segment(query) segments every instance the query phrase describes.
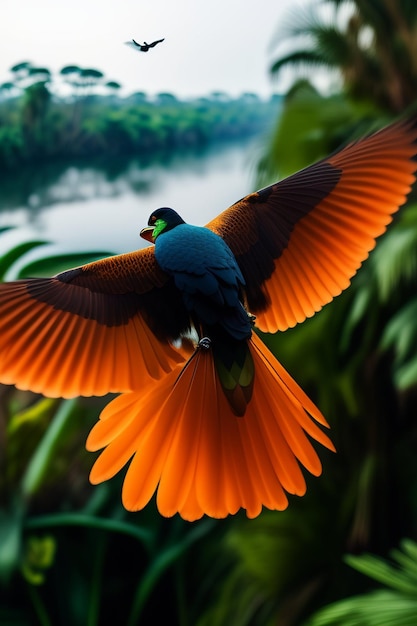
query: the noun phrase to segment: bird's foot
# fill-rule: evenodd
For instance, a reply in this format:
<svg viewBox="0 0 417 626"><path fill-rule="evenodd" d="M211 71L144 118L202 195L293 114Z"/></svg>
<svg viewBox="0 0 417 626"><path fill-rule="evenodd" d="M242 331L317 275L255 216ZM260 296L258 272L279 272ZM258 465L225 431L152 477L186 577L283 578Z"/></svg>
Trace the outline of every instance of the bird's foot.
<svg viewBox="0 0 417 626"><path fill-rule="evenodd" d="M206 350L210 349L212 343L210 338L208 337L204 337L200 339L197 345L197 349L200 348Z"/></svg>
<svg viewBox="0 0 417 626"><path fill-rule="evenodd" d="M247 313L247 314L249 318L249 320L252 326L256 325L255 324L256 318L256 316L248 312Z"/></svg>

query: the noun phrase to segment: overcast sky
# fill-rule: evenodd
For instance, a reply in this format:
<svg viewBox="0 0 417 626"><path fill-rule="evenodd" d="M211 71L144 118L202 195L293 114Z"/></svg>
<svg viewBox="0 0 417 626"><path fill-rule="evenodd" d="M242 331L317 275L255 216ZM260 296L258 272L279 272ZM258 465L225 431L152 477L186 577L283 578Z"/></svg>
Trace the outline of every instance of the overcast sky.
<svg viewBox="0 0 417 626"><path fill-rule="evenodd" d="M285 86L285 78L280 82L272 82L268 71L272 57L271 43L281 21L294 6L305 5L310 0L28 0L0 0L0 83L10 79L9 67L23 60L56 71L69 64L100 69L108 80L115 80L121 83L126 92L144 91L150 94L167 91L182 97L203 95L219 90L235 96L247 91L267 95L281 91ZM135 52L123 43L132 38L138 41L151 41L162 37L166 40L147 53Z"/></svg>

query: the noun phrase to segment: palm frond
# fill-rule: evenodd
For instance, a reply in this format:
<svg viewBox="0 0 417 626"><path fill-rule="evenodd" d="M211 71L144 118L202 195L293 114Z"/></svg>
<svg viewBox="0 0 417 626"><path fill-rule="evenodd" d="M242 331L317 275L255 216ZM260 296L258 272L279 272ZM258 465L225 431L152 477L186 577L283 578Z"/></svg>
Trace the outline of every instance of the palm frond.
<svg viewBox="0 0 417 626"><path fill-rule="evenodd" d="M417 304L417 298L413 298L404 306L390 319L385 328L381 339L380 346L383 350L392 350L393 354L393 373L395 382L399 389L404 389L417 384Z"/></svg>
<svg viewBox="0 0 417 626"><path fill-rule="evenodd" d="M276 75L284 68L287 67L307 66L321 65L325 64L325 59L320 55L318 51L310 50L300 50L288 54L281 57L274 62L270 69L271 74Z"/></svg>
<svg viewBox="0 0 417 626"><path fill-rule="evenodd" d="M359 556L349 555L345 556L345 561L353 568L369 577L394 591L415 596L415 607L417 612L417 573L416 569L417 561L409 555L407 559L402 558L398 559L399 555L403 554L399 549L390 553L393 562L391 562L371 554L363 554ZM409 544L417 545L408 540Z"/></svg>
<svg viewBox="0 0 417 626"><path fill-rule="evenodd" d="M417 205L410 205L400 213L399 218L384 237L380 240L376 249L372 255L372 261L380 297L383 303L393 299L397 290L415 280L417 273Z"/></svg>
<svg viewBox="0 0 417 626"><path fill-rule="evenodd" d="M393 550L390 554L393 562L389 562L379 557L368 554L357 556L347 555L344 560L353 568L385 586L387 588L351 597L332 604L322 609L303 625L305 626L412 626L417 623L417 544L408 539L402 541L400 550Z"/></svg>
<svg viewBox="0 0 417 626"><path fill-rule="evenodd" d="M412 597L403 598L390 591L377 591L362 596L352 597L329 606L318 613L310 620L305 622L304 626L415 626L417 617L417 601Z"/></svg>

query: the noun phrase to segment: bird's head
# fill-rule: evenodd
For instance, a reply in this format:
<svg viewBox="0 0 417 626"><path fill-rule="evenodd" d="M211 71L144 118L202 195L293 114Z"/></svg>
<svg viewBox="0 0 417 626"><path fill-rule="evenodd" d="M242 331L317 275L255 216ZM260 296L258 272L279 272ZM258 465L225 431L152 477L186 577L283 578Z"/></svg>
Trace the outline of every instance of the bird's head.
<svg viewBox="0 0 417 626"><path fill-rule="evenodd" d="M160 208L154 211L149 218L147 227L143 228L140 233L140 236L153 244L157 237L162 233L164 233L172 229L181 224L185 223L183 219L173 209L164 207L165 208Z"/></svg>

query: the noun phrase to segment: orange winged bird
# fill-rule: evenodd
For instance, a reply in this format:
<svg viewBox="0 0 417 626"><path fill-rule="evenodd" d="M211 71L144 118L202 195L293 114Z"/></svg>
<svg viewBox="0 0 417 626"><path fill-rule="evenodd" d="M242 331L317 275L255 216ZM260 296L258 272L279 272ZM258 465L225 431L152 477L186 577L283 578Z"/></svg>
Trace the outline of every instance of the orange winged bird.
<svg viewBox="0 0 417 626"><path fill-rule="evenodd" d="M0 285L0 381L56 398L121 393L105 407L87 439L87 449L100 452L89 475L93 484L110 479L128 463L122 490L122 501L128 510L141 510L157 491L156 502L161 515L171 516L178 512L186 520L196 520L205 514L219 519L245 508L248 517L258 516L263 506L277 511L287 507L287 494L303 495L306 488L302 467L314 475L321 474L321 464L311 439L332 450L333 444L320 426L328 426L324 417L261 341L253 328L268 332L284 331L314 314L344 290L411 190L417 167L417 117L399 121L346 147L277 183L244 197L203 227L188 225L174 210L164 207L153 212L140 235L155 244L131 253L106 258L47 278L25 279ZM193 349L181 347L178 338L196 336Z"/></svg>

